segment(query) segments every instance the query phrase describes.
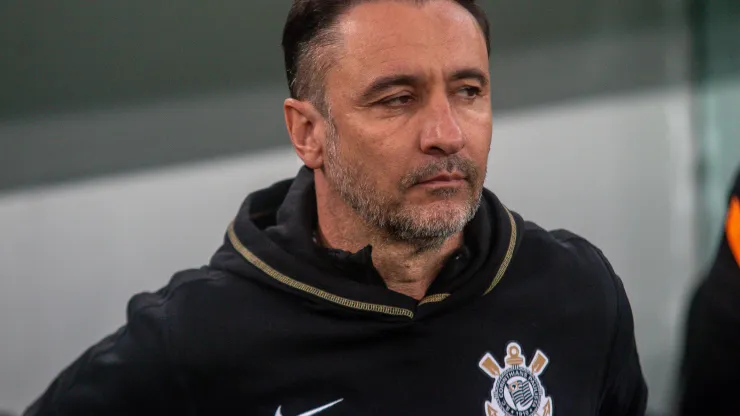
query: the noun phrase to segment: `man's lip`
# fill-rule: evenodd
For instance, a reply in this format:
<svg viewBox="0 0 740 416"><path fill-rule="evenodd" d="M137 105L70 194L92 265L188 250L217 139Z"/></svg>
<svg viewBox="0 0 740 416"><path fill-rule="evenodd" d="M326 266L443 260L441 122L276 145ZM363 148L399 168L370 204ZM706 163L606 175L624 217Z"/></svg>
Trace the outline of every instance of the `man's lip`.
<svg viewBox="0 0 740 416"><path fill-rule="evenodd" d="M441 182L445 182L458 181L466 179L466 177L460 173L456 172L451 173L442 173L430 178L427 178L419 183Z"/></svg>

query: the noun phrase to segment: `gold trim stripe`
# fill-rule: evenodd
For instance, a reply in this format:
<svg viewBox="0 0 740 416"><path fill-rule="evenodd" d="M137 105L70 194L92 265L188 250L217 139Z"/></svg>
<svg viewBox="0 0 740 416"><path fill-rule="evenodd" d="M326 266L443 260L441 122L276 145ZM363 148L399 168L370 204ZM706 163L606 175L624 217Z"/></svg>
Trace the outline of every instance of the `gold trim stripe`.
<svg viewBox="0 0 740 416"><path fill-rule="evenodd" d="M410 319L414 318L414 312L408 309L364 302L357 301L338 296L291 278L281 273L260 259L244 246L236 234L234 228L234 221L228 226L228 236L231 243L237 251L250 263L274 279L290 287L316 296L333 303L353 309L374 312L394 316L404 316ZM485 292L484 296L491 292L496 285L500 282L513 256L517 235L516 222L508 209L504 208L509 216L511 227L510 241L504 258L491 284ZM425 297L420 301L418 305L441 302L450 297L449 292Z"/></svg>
<svg viewBox="0 0 740 416"><path fill-rule="evenodd" d="M414 316L414 312L408 309L364 302L356 301L335 295L291 278L279 272L264 262L256 256L244 246L237 236L234 230L234 223L232 222L228 229L228 235L231 242L235 249L250 263L261 270L269 276L282 283L295 289L308 293L326 300L330 302L354 309L359 310L374 312L395 316L404 316L412 320Z"/></svg>
<svg viewBox="0 0 740 416"><path fill-rule="evenodd" d="M443 301L451 295L448 293L440 293L442 294L437 294L428 296L423 298L419 303L418 305L420 306L424 304L431 303L439 302Z"/></svg>
<svg viewBox="0 0 740 416"><path fill-rule="evenodd" d="M511 260L513 256L514 250L516 245L517 233L516 223L513 216L509 210L505 206L504 208L508 215L510 220L511 228L510 240L508 248L504 258L491 284L488 288L484 293L484 296L491 292L495 286L499 283L508 267Z"/></svg>

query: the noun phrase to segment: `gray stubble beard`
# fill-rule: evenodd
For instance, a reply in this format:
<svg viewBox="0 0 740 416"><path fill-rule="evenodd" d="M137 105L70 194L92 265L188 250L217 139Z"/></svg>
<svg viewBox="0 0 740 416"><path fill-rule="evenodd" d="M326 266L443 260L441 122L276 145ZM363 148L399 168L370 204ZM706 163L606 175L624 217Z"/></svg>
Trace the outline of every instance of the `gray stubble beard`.
<svg viewBox="0 0 740 416"><path fill-rule="evenodd" d="M471 161L463 159L455 155L426 166L404 176L398 186L399 190L403 192L424 178L446 169L450 171L456 168L468 175L469 191L458 189L443 188L430 191L436 196L451 197L460 192L469 192L474 193L464 207L464 215L449 221L439 218L420 217L414 210L403 206L403 202L378 193L371 184L361 178L357 171L352 171L342 160L338 147L339 135L333 122L329 117L328 121L325 174L331 187L362 219L370 227L380 230L382 235L393 241L411 244L419 252L437 249L450 237L462 231L467 223L474 217L480 205L483 188L476 190L472 188L478 183L480 172Z"/></svg>

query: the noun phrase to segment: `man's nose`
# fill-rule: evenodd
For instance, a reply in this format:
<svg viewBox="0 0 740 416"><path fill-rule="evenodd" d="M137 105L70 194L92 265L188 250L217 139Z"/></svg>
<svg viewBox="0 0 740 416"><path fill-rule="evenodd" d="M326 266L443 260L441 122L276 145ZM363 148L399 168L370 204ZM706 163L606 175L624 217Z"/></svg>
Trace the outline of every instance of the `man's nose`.
<svg viewBox="0 0 740 416"><path fill-rule="evenodd" d="M425 123L422 132L420 147L423 152L428 154L449 155L457 153L465 147L465 139L454 109L451 104L448 97L440 97L429 103L425 113Z"/></svg>

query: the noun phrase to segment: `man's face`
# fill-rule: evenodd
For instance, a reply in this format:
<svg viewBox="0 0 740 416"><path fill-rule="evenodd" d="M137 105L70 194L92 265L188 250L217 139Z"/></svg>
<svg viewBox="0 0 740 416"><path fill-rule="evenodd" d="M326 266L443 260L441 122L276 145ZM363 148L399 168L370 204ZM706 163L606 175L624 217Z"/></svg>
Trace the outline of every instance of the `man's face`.
<svg viewBox="0 0 740 416"><path fill-rule="evenodd" d="M492 118L489 94L488 61L485 39L473 16L460 6L448 0L434 0L420 6L407 2L381 0L357 5L339 20L340 46L329 58L334 60L325 80L326 101L330 108L325 153L324 172L331 188L369 224L383 230L394 239L419 243L443 240L461 230L477 211L484 180L492 130Z"/></svg>

